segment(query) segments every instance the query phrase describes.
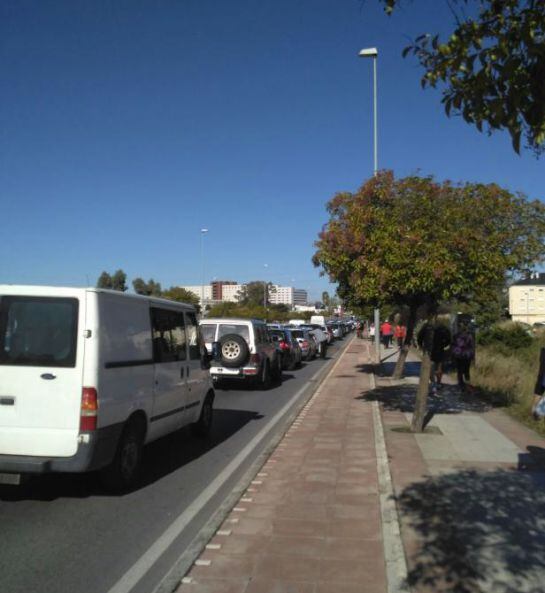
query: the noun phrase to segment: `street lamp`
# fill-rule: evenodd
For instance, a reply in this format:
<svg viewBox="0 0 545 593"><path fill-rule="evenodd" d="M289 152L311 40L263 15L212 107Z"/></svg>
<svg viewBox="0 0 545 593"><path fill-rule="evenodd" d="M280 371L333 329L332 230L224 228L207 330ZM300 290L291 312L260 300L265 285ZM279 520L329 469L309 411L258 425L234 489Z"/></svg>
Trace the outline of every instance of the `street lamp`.
<svg viewBox="0 0 545 593"><path fill-rule="evenodd" d="M373 138L374 160L374 174L376 177L378 170L378 150L377 127L377 67L378 49L373 47L374 48L366 48L359 51L359 57L366 58L373 58L373 109L374 129Z"/></svg>
<svg viewBox="0 0 545 593"><path fill-rule="evenodd" d="M201 288L201 317L205 317L204 293L205 266L204 259L204 244L203 239L205 234L209 232L207 228L201 228L200 231L201 260L202 269Z"/></svg>
<svg viewBox="0 0 545 593"><path fill-rule="evenodd" d="M267 283L265 279L264 281L264 285L263 302L263 306L265 310L265 314L266 314L267 302ZM264 265L265 271L268 267L268 264L265 263Z"/></svg>
<svg viewBox="0 0 545 593"><path fill-rule="evenodd" d="M378 49L374 47L370 48L361 49L358 55L363 58L373 58L373 117L374 121L373 132L373 142L374 164L373 173L376 178L378 170L378 151L377 128L377 67ZM375 335L375 345L377 360L377 362L380 362L380 310L375 308L374 313Z"/></svg>

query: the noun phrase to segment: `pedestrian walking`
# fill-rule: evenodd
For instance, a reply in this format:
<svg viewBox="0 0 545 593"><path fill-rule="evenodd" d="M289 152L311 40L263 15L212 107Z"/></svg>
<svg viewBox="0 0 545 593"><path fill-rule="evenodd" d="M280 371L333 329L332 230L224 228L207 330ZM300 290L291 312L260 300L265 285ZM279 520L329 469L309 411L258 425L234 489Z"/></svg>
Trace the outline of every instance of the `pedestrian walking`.
<svg viewBox="0 0 545 593"><path fill-rule="evenodd" d="M545 417L542 413L545 407L544 399L545 395L545 348L541 348L539 368L534 389L534 394L532 406L532 414L535 420L538 420Z"/></svg>
<svg viewBox="0 0 545 593"><path fill-rule="evenodd" d="M391 342L393 334L393 329L388 319L386 319L383 323L380 328L380 333L382 338L383 344L386 349L390 347Z"/></svg>
<svg viewBox="0 0 545 593"><path fill-rule="evenodd" d="M442 379L444 363L448 355L448 350L451 344L451 332L444 324L438 324L426 323L419 331L417 339L417 343L421 348L429 353L432 363L430 379L432 383L433 392L442 387Z"/></svg>
<svg viewBox="0 0 545 593"><path fill-rule="evenodd" d="M397 342L398 347L401 349L405 340L407 331L406 332L406 328L403 324L399 323L395 326L394 331L394 336Z"/></svg>
<svg viewBox="0 0 545 593"><path fill-rule="evenodd" d="M359 319L356 323L356 330L357 336L360 340L362 337L362 323Z"/></svg>
<svg viewBox="0 0 545 593"><path fill-rule="evenodd" d="M466 384L470 379L470 367L475 355L475 345L474 338L467 325L462 323L459 330L454 336L451 347L451 353L452 359L455 364L457 372L458 385L461 392L465 392L466 388Z"/></svg>
<svg viewBox="0 0 545 593"><path fill-rule="evenodd" d="M369 327L369 336L370 340L374 340L376 333L375 324L372 322Z"/></svg>

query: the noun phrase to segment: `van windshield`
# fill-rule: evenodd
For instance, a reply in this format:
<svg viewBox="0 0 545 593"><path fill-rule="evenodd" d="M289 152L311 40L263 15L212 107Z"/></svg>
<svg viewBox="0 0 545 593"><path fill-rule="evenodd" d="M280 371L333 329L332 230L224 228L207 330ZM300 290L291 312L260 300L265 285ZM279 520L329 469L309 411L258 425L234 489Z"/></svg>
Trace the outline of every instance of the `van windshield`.
<svg viewBox="0 0 545 593"><path fill-rule="evenodd" d="M74 298L59 298L16 296L2 296L0 300L0 365L42 366L51 367L74 367L76 357L78 306L78 300Z"/></svg>

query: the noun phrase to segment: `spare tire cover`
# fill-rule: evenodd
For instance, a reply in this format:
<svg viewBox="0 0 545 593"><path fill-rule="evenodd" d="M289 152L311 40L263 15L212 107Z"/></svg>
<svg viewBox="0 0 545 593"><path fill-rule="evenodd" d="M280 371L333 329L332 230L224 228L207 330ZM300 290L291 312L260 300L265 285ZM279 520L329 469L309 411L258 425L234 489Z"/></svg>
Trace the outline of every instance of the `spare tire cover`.
<svg viewBox="0 0 545 593"><path fill-rule="evenodd" d="M222 364L226 367L236 367L244 365L248 361L249 355L249 348L247 342L243 337L236 334L227 334L220 339L220 356Z"/></svg>

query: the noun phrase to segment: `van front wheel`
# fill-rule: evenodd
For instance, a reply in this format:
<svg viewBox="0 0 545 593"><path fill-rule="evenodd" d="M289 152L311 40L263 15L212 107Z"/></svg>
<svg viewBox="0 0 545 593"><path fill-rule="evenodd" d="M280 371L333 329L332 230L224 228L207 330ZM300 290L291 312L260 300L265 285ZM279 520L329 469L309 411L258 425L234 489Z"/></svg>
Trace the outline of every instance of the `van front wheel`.
<svg viewBox="0 0 545 593"><path fill-rule="evenodd" d="M132 486L136 481L138 477L142 459L143 435L137 422L131 422L124 429L121 435L114 458L111 464L101 471L101 479L103 484L110 490L117 492L126 490Z"/></svg>

